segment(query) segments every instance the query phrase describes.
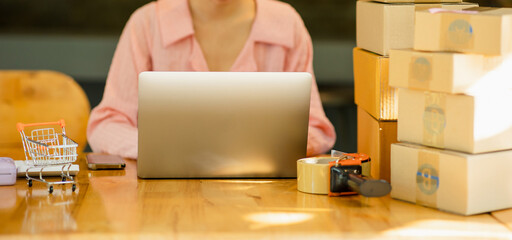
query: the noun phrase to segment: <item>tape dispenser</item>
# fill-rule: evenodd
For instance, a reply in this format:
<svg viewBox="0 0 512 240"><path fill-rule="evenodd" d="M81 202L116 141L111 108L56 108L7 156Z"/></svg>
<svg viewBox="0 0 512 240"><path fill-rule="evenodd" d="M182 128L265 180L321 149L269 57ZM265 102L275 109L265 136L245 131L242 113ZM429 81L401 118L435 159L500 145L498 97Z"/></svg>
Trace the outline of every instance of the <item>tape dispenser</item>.
<svg viewBox="0 0 512 240"><path fill-rule="evenodd" d="M387 195L391 190L391 186L387 181L378 179L373 179L369 177L369 170L370 160L369 156L363 153L348 153L332 150L331 157L322 157L301 159L297 161L297 171L298 190L302 192L320 194L326 194L330 196L338 196L360 194L366 197L379 197Z"/></svg>

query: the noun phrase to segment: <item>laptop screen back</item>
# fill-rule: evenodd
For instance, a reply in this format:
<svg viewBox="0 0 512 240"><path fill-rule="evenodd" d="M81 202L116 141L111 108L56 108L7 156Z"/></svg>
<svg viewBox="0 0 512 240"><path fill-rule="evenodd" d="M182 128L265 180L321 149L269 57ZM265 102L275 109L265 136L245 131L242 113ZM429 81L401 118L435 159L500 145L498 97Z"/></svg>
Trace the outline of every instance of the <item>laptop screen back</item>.
<svg viewBox="0 0 512 240"><path fill-rule="evenodd" d="M305 157L307 140L311 83L311 75L307 73L221 72L142 72L139 77L138 150L138 176L142 178L259 178L296 177L296 160Z"/></svg>

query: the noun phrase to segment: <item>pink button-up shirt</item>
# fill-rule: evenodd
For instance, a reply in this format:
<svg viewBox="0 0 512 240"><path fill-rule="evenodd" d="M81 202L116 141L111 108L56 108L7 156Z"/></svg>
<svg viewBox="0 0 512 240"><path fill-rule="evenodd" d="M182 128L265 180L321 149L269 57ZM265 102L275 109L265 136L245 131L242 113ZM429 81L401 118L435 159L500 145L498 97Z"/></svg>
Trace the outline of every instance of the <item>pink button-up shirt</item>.
<svg viewBox="0 0 512 240"><path fill-rule="evenodd" d="M144 71L209 71L208 66L199 44L194 36L194 31L188 0L161 0L146 5L135 11L127 23L120 38L109 72L102 102L91 112L87 132L88 141L93 151L120 155L129 158L137 158L137 154L138 74ZM249 38L229 71L248 72L309 72L313 75L312 60L313 55L311 39L298 13L287 4L271 0L256 0L256 14ZM311 97L307 151L308 156L325 152L333 146L335 139L334 127L326 117L322 107L316 83L313 81Z"/></svg>

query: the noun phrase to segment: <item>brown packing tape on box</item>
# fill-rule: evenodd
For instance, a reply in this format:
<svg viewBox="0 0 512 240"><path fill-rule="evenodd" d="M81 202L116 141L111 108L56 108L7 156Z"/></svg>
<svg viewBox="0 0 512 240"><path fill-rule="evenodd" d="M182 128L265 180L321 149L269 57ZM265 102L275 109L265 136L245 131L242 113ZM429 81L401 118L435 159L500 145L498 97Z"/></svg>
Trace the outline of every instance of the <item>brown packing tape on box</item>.
<svg viewBox="0 0 512 240"><path fill-rule="evenodd" d="M330 185L329 173L330 169L329 166L329 162L335 161L339 158L333 157L313 157L309 158L305 158L297 160L297 189L302 192L308 193L319 194L328 194ZM362 163L362 174L366 176L370 176L371 160L366 162Z"/></svg>
<svg viewBox="0 0 512 240"><path fill-rule="evenodd" d="M437 207L438 198L437 197L437 191L439 188L440 181L439 176L440 176L439 161L439 155L428 151L420 150L418 154L417 164L418 168L416 175L416 202L422 205L433 207Z"/></svg>
<svg viewBox="0 0 512 240"><path fill-rule="evenodd" d="M446 98L444 94L440 93L430 92L425 92L425 104L423 116L423 144L440 148L444 148L444 131L446 124L446 114L445 116L446 108Z"/></svg>

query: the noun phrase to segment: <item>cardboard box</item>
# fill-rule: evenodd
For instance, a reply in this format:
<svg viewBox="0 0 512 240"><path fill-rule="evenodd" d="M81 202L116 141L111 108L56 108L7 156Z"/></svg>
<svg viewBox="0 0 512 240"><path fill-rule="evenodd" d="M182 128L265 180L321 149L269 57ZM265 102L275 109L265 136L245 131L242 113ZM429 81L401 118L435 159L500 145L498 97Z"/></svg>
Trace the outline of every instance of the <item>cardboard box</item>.
<svg viewBox="0 0 512 240"><path fill-rule="evenodd" d="M443 148L471 153L479 153L509 149L512 149L512 109L509 105L512 101L512 90L496 91L492 93L472 96L420 91L399 88L398 123L398 141L416 143L434 147Z"/></svg>
<svg viewBox="0 0 512 240"><path fill-rule="evenodd" d="M512 81L510 80L512 75L512 54L508 56L499 56L472 54L465 54L449 52L428 52L409 50L390 50L390 85L396 87L452 93L465 93L476 94L480 92L490 91L502 88L508 88L512 89Z"/></svg>
<svg viewBox="0 0 512 240"><path fill-rule="evenodd" d="M368 154L371 159L371 176L374 178L390 181L390 150L391 144L397 142L397 121L379 121L374 118L368 113L360 107L357 108L357 140L358 152Z"/></svg>
<svg viewBox="0 0 512 240"><path fill-rule="evenodd" d="M357 46L362 48L382 55L387 56L389 49L397 49L412 48L414 43L414 32L415 10L423 10L431 8L444 8L452 10L458 10L478 6L477 4L467 3L451 3L427 4L395 3L391 4L362 1L357 1L356 18L356 34Z"/></svg>
<svg viewBox="0 0 512 240"><path fill-rule="evenodd" d="M387 3L459 3L463 1L461 0L358 0L361 1L371 1Z"/></svg>
<svg viewBox="0 0 512 240"><path fill-rule="evenodd" d="M512 8L482 8L466 9L476 14L447 12L431 13L428 11L418 11L416 14L414 49L418 50L433 51L450 51L494 55L502 55L512 52Z"/></svg>
<svg viewBox="0 0 512 240"><path fill-rule="evenodd" d="M388 80L389 58L369 52L360 48L353 48L353 55L354 77L354 99L356 104L371 114L371 115L379 120L397 120L397 96L395 88L389 87Z"/></svg>
<svg viewBox="0 0 512 240"><path fill-rule="evenodd" d="M512 175L510 171L512 167L512 151L504 151L482 154L466 154L416 145L400 143L391 145L391 178L392 190L390 197L458 214L467 215L482 213L512 207Z"/></svg>

